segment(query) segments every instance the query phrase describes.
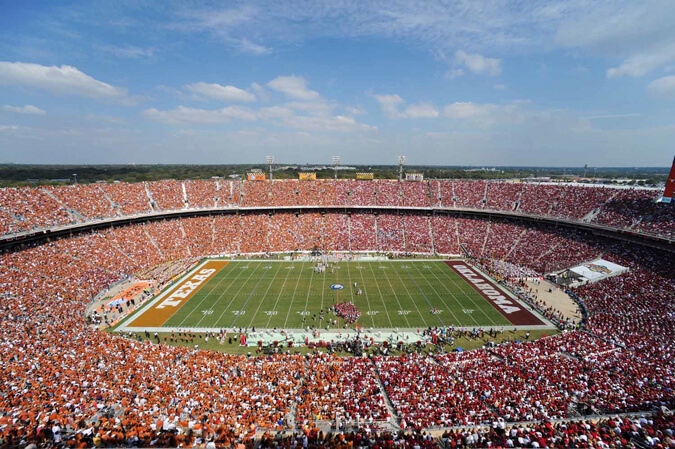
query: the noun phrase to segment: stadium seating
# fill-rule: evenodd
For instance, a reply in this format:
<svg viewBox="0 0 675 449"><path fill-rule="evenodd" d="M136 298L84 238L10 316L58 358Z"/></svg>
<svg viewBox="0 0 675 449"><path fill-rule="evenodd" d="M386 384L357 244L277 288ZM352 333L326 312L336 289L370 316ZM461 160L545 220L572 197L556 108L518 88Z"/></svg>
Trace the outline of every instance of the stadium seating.
<svg viewBox="0 0 675 449"><path fill-rule="evenodd" d="M260 447L268 447L276 430L304 429L281 440L283 444L306 440L336 448L363 441L398 441L407 447L430 447L440 444L457 447L540 445L627 445L629 441L661 446L673 445L673 417L613 418L591 423L570 422L551 424L551 420L593 413L625 413L675 405L675 373L671 364L675 354L675 262L669 253L576 230L500 220L365 209L351 212L265 211L160 220L102 229L28 245L0 255L0 319L2 326L0 352L0 444L135 446L204 444L208 440L220 445L250 444L256 431L264 431ZM601 256L630 268L629 273L575 289L589 311L587 328L529 342L512 342L475 351L433 356L407 355L353 360L326 356L281 355L252 357L225 354L124 337L92 329L81 313L97 294L134 273L145 272L161 285L170 280L172 272L154 268L179 259L185 268L204 255L317 249L462 254L510 263L515 276L543 273ZM246 206L352 204L394 207L425 204L518 211L592 222L673 236L672 212L652 203L651 192L568 186L522 186L480 181L441 181L404 185L394 182L337 181L297 182L163 181L152 183L2 189L1 224L5 233L167 209ZM375 430L343 434L339 441L318 432L316 422L338 419L368 427L379 421L397 421L403 429L446 429L440 442L422 434L400 435ZM188 337L197 347L208 335L195 334ZM533 197L553 192L549 205ZM112 310L104 319L113 321L119 314ZM485 426L480 429L455 428L470 425Z"/></svg>
<svg viewBox="0 0 675 449"><path fill-rule="evenodd" d="M144 183L103 183L54 187L0 189L3 207L0 211L0 233L7 234L128 215L189 209L281 206L426 207L439 207L509 212L585 222L673 239L675 233L671 225L675 216L673 208L655 202L659 195L657 190L601 187L563 184L558 185L493 181L448 180L419 182L331 180L299 181L295 180L255 181L195 180L186 181L167 180Z"/></svg>

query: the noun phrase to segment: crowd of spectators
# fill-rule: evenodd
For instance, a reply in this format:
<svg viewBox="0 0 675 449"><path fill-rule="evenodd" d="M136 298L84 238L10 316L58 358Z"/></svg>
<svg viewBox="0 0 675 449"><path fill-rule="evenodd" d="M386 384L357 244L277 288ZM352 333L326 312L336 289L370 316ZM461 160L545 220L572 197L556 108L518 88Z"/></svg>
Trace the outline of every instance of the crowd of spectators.
<svg viewBox="0 0 675 449"><path fill-rule="evenodd" d="M186 204L184 188L182 182L174 180L166 180L162 181L147 182L147 188L152 199L152 203L156 210L160 211L173 210L179 210L184 208Z"/></svg>
<svg viewBox="0 0 675 449"><path fill-rule="evenodd" d="M51 193L55 197L69 210L78 215L78 218L85 220L99 219L114 216L113 207L111 201L106 198L99 184L83 184L78 185L61 186L55 187L51 186L45 187L46 191Z"/></svg>
<svg viewBox="0 0 675 449"><path fill-rule="evenodd" d="M514 426L507 428L503 420L496 420L488 427L445 431L440 438L443 449L493 447L511 448L516 447L539 448L585 448L592 447L607 448L630 447L652 447L669 448L675 444L674 432L675 420L672 416L659 415L655 417L617 417L599 420L579 420L555 423L547 422Z"/></svg>
<svg viewBox="0 0 675 449"><path fill-rule="evenodd" d="M576 231L453 217L360 213L350 214L289 213L271 214L265 212L154 221L81 234L2 254L0 269L0 383L0 445L15 446L27 443L118 446L195 445L211 442L218 445L251 444L254 431L292 429L299 425L311 429L313 421L340 419L366 423L387 419L386 397L390 399L401 428L410 429L491 424L495 422L545 421L588 413L616 413L674 406L675 308L671 293L675 290L675 261L668 253L623 242L616 243ZM537 272L544 257L556 263L579 262L601 250L605 258L631 268L628 273L576 289L589 310L588 331L572 331L531 342L511 342L462 354L431 356L411 355L352 360L286 355L248 357L138 341L94 330L87 325L80 311L100 292L133 273L149 270L175 259L191 260L206 253L237 252L263 253L272 249L308 248L328 242L339 250L404 248L403 233L414 235L411 245L427 249L422 230L431 225L430 233L455 249L454 238L470 251L482 252L486 241L499 254ZM602 440L606 444L630 438L671 444L673 418L631 422L622 419L598 424L528 425L482 431L448 430L444 443L477 446L486 443L520 446L549 439L556 445ZM115 204L128 211L151 207L144 185L138 183L146 194L145 201L124 200L118 188L102 187ZM417 434L397 439L421 447L436 443ZM359 441L355 435L343 441Z"/></svg>
<svg viewBox="0 0 675 449"><path fill-rule="evenodd" d="M376 375L374 366L368 359L354 358L333 357L326 354L319 354L308 359L308 369L304 384L297 400L297 410L296 414L298 423L305 425L309 422L325 421L342 422L347 426L351 427L355 425L372 424L376 421L386 421L391 419L386 406L384 394L381 390Z"/></svg>
<svg viewBox="0 0 675 449"><path fill-rule="evenodd" d="M102 183L53 187L11 188L0 189L0 197L3 205L0 209L0 232L6 234L97 219L162 211L206 208L328 206L438 207L479 209L547 216L570 220L577 220L673 238L675 232L670 225L675 217L674 209L655 202L660 192L654 190L559 184L561 185L499 181L443 180L398 182L394 180L308 180L243 181L242 180L169 180L140 183Z"/></svg>

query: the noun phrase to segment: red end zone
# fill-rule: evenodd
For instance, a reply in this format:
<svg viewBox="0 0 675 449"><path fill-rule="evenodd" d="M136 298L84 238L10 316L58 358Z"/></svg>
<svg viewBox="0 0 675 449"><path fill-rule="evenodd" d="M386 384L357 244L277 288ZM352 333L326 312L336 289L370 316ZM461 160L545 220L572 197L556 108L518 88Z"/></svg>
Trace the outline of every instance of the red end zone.
<svg viewBox="0 0 675 449"><path fill-rule="evenodd" d="M502 290L491 281L471 266L461 261L446 261L445 263L453 269L456 273L470 284L488 302L504 316L508 320L514 325L546 325L542 321L519 303L510 297L503 294Z"/></svg>

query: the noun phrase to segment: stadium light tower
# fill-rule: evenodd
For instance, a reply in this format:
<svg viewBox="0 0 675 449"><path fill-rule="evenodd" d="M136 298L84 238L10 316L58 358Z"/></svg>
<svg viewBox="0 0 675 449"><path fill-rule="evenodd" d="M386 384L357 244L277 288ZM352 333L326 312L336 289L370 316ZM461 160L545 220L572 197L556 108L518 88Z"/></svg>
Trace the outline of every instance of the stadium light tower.
<svg viewBox="0 0 675 449"><path fill-rule="evenodd" d="M336 181L337 179L337 172L340 161L340 156L335 156L335 154L332 158L332 160L334 168L334 177Z"/></svg>
<svg viewBox="0 0 675 449"><path fill-rule="evenodd" d="M267 156L266 159L267 164L269 168L269 174L270 180L271 182L273 178L272 171L273 173L274 156Z"/></svg>
<svg viewBox="0 0 675 449"><path fill-rule="evenodd" d="M402 181L403 173L403 168L406 162L406 156L398 156L399 170L399 179L400 183Z"/></svg>

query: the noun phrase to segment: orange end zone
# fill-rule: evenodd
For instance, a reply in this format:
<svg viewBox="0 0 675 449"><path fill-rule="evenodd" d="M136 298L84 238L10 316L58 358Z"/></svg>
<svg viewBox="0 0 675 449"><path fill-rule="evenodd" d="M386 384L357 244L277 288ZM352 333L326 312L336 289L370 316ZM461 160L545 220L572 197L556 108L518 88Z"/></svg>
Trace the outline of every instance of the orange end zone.
<svg viewBox="0 0 675 449"><path fill-rule="evenodd" d="M161 299L157 300L148 308L142 313L125 326L128 327L136 327L140 328L151 327L160 327L190 299L193 295L225 266L228 264L228 261L208 261L198 269L166 293Z"/></svg>

